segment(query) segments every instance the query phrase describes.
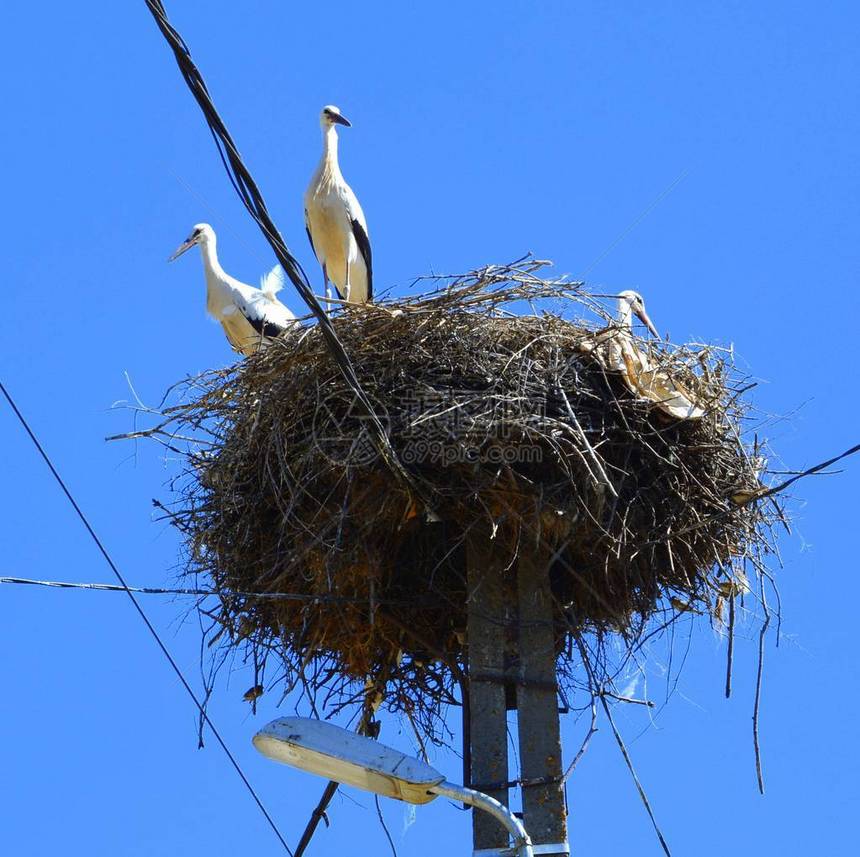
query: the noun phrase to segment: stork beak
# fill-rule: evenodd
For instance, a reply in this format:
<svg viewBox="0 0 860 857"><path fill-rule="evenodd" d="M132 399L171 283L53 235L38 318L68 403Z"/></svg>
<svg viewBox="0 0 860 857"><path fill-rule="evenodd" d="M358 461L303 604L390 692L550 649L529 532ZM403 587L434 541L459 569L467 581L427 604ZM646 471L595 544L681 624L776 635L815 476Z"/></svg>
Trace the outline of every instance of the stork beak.
<svg viewBox="0 0 860 857"><path fill-rule="evenodd" d="M345 116L335 114L331 114L331 121L337 124L343 125L346 127L351 127L351 123Z"/></svg>
<svg viewBox="0 0 860 857"><path fill-rule="evenodd" d="M178 258L198 242L193 238L188 238L180 245L168 259L167 262L172 262Z"/></svg>
<svg viewBox="0 0 860 857"><path fill-rule="evenodd" d="M658 332L644 308L640 310L634 310L635 313L640 320L654 336L659 340L660 336Z"/></svg>

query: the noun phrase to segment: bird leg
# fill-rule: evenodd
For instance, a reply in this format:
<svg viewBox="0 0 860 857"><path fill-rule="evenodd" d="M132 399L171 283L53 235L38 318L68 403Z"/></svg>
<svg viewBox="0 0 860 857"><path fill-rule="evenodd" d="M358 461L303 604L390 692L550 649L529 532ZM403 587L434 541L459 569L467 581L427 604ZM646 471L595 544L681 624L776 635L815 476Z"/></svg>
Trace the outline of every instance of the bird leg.
<svg viewBox="0 0 860 857"><path fill-rule="evenodd" d="M324 290L327 301L331 299L331 287L325 263L322 268L324 279ZM327 314L331 314L331 304L327 302L325 308Z"/></svg>
<svg viewBox="0 0 860 857"><path fill-rule="evenodd" d="M346 270L344 290L344 297L345 301L349 302L350 298L351 285L350 282L350 263L347 257L346 266Z"/></svg>

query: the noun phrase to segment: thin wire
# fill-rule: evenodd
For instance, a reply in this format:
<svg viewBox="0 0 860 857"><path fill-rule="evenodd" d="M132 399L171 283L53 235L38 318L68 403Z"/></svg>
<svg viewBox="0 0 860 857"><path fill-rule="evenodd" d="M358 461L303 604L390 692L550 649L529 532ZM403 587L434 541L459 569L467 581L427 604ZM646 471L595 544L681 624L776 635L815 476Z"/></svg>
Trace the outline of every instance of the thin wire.
<svg viewBox="0 0 860 857"><path fill-rule="evenodd" d="M630 223L628 227L617 236L588 266L578 277L585 279L590 272L625 239L628 234L635 229L656 206L671 193L674 189L687 175L689 171L685 168L673 181L669 186L665 189Z"/></svg>
<svg viewBox="0 0 860 857"><path fill-rule="evenodd" d="M184 588L165 588L124 586L102 583L44 580L7 576L0 576L0 584L14 584L40 586L54 588L120 592L132 592L140 594L194 596L213 596L225 599L233 597L258 599L303 601L315 603L357 604L367 604L367 598L283 592L252 592L229 590L221 591L206 589ZM381 599L377 599L376 603L390 605L413 605L416 603Z"/></svg>
<svg viewBox="0 0 860 857"><path fill-rule="evenodd" d="M384 818L378 794L374 795L374 797L378 818L384 832L393 855L393 857L398 857L398 853L391 835Z"/></svg>
<svg viewBox="0 0 860 857"><path fill-rule="evenodd" d="M2 380L0 380L0 390L27 434L101 554L127 594L136 610L208 726L275 834L285 849L292 857L293 853L243 771L203 707L155 628L150 621L109 553L80 507L24 416L11 396Z"/></svg>

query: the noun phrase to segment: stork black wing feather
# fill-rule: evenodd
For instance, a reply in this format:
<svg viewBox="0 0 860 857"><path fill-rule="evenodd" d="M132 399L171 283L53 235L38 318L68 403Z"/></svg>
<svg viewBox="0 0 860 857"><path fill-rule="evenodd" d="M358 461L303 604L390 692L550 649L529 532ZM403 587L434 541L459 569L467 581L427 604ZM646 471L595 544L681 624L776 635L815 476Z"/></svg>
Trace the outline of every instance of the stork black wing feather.
<svg viewBox="0 0 860 857"><path fill-rule="evenodd" d="M286 328L266 318L264 313L261 313L254 304L249 305L242 303L240 306L237 302L237 307L239 310L256 332L262 336L272 338L279 336Z"/></svg>
<svg viewBox="0 0 860 857"><path fill-rule="evenodd" d="M319 262L319 258L314 245L312 236L308 224L308 219L307 212L305 209L305 230L311 247L314 254Z"/></svg>
<svg viewBox="0 0 860 857"><path fill-rule="evenodd" d="M248 317L249 322L259 334L266 337L275 338L284 332L285 328L275 323L261 319L256 319Z"/></svg>
<svg viewBox="0 0 860 857"><path fill-rule="evenodd" d="M361 223L356 218L351 221L353 234L356 240L360 252L365 263L367 274L367 300L371 301L373 297L372 274L372 254L371 247L368 235Z"/></svg>

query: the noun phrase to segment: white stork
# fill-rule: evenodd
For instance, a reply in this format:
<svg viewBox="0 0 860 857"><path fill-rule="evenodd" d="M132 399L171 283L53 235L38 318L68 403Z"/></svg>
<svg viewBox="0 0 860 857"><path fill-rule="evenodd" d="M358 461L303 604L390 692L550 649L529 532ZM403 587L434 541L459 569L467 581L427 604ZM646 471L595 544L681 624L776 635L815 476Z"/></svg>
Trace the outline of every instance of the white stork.
<svg viewBox="0 0 860 857"><path fill-rule="evenodd" d="M638 292L627 290L618 294L618 325L598 333L593 342L583 344L582 349L590 353L598 352L607 368L620 374L626 386L632 393L653 403L658 410L676 419L700 419L706 412L694 402L691 393L675 380L663 369L654 366L648 356L636 346L633 337L633 315L637 316L655 337L659 335L646 310L644 300Z"/></svg>
<svg viewBox="0 0 860 857"><path fill-rule="evenodd" d="M632 336L632 315L636 315L656 338L660 337L645 309L644 299L636 291L628 290L618 294L618 319L624 330L621 346L627 377L639 395L651 401L662 412L676 419L700 419L706 412L694 402L692 394L663 369L654 366L648 356L635 346Z"/></svg>
<svg viewBox="0 0 860 857"><path fill-rule="evenodd" d="M313 251L323 270L326 298L332 297L329 282L333 282L341 298L351 303L364 303L372 299L372 258L367 226L363 211L354 193L344 179L339 166L337 124L351 127L350 123L334 105L325 106L320 115L320 123L323 135L323 154L304 196L304 212L306 229Z"/></svg>
<svg viewBox="0 0 860 857"><path fill-rule="evenodd" d="M632 335L634 314L642 321L651 333L659 338L657 331L646 311L642 296L635 291L627 290L618 295L617 323L598 332L581 343L580 349L588 353L597 352L603 364L612 371L621 373L624 382L632 392L638 393L635 378L644 367L642 362L644 357L633 345Z"/></svg>
<svg viewBox="0 0 860 857"><path fill-rule="evenodd" d="M210 316L220 322L232 347L247 357L297 323L294 314L274 296L282 287L283 270L277 265L261 279L261 285L259 289L236 280L224 272L217 257L215 232L209 224L202 223L194 226L190 235L167 260L172 262L196 244L200 246L207 288L207 311Z"/></svg>

